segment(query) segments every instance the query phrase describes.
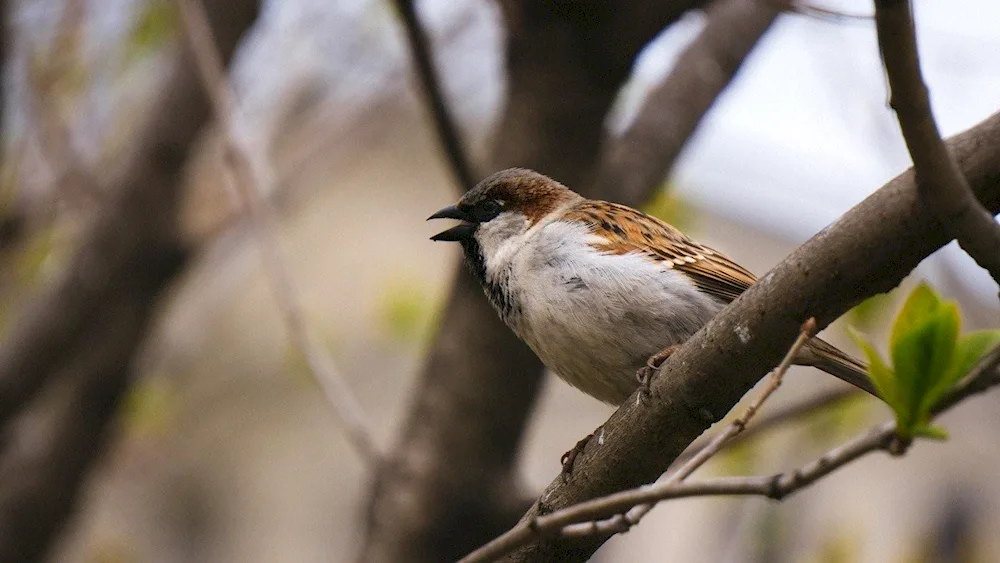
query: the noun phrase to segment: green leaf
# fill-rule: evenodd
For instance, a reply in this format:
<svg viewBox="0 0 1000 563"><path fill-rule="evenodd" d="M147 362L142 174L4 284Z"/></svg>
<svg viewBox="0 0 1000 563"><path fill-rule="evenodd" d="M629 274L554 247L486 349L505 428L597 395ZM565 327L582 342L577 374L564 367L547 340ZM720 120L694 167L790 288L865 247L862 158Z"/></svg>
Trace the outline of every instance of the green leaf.
<svg viewBox="0 0 1000 563"><path fill-rule="evenodd" d="M871 376L879 394L895 412L899 436L943 439L948 436L943 429L930 424L932 408L965 376L986 353L1000 343L1000 330L978 331L960 337L961 320L957 303L943 300L926 284L921 284L907 298L894 322L890 339L891 367L887 366L873 346L867 342L851 326L850 333L869 359Z"/></svg>
<svg viewBox="0 0 1000 563"><path fill-rule="evenodd" d="M890 339L890 349L894 348L899 337L917 323L928 316L939 307L940 299L927 283L922 283L910 293L899 312L894 323Z"/></svg>
<svg viewBox="0 0 1000 563"><path fill-rule="evenodd" d="M936 397L932 396L932 390L941 388L940 382L947 378L957 339L960 322L956 305L952 303L945 303L925 319L918 321L907 330L900 333L891 351L893 366L900 388L905 396L912 416L911 423L923 422L929 413L930 407Z"/></svg>
<svg viewBox="0 0 1000 563"><path fill-rule="evenodd" d="M948 387L955 384L972 370L975 366L987 353L1000 344L1000 330L981 330L971 332L961 336L958 341L952 360L948 379L949 383Z"/></svg>
<svg viewBox="0 0 1000 563"><path fill-rule="evenodd" d="M862 335L855 329L849 326L848 331L850 335L865 354L869 364L869 373L879 395L895 411L901 402L901 398L893 370L886 365L878 351L864 339Z"/></svg>

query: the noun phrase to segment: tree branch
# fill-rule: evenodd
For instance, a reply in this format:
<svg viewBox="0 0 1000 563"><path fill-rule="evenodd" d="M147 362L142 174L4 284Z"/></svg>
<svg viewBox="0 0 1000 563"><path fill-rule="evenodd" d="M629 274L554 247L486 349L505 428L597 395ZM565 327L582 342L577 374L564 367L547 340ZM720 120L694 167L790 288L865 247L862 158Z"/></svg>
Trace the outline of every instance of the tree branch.
<svg viewBox="0 0 1000 563"><path fill-rule="evenodd" d="M777 410L764 417L757 417L754 424L727 442L726 446L729 447L746 442L775 427L811 414L849 399L865 396L858 388L844 386L843 387L811 397L802 401ZM694 442L674 461L674 465L684 463L703 449L712 441L713 437L704 435Z"/></svg>
<svg viewBox="0 0 1000 563"><path fill-rule="evenodd" d="M909 0L875 0L876 24L880 49L891 91L890 105L896 112L905 142L911 155L918 180L918 190L925 205L933 213L952 237L956 238L963 249L1000 284L1000 227L990 213L980 205L940 136L932 111L927 89L922 76Z"/></svg>
<svg viewBox="0 0 1000 563"><path fill-rule="evenodd" d="M461 193L475 185L479 177L470 161L458 127L445 99L438 74L435 68L427 35L421 26L416 12L414 0L394 0L395 5L403 21L410 49L420 80L421 84L438 136L448 160L457 184Z"/></svg>
<svg viewBox="0 0 1000 563"><path fill-rule="evenodd" d="M794 361L795 356L815 332L815 320L810 318L803 325L799 336L789 349L782 361L774 371L759 395L749 404L744 412L730 423L725 429L714 436L708 445L698 451L666 479L666 483L679 484L719 452L735 438L743 433L747 426L767 399L777 390L785 374ZM654 506L653 504L643 504L633 507L620 518L604 522L593 522L589 533L622 532L638 524L641 520Z"/></svg>
<svg viewBox="0 0 1000 563"><path fill-rule="evenodd" d="M899 442L894 421L879 425L826 453L818 459L792 471L761 477L724 477L692 483L681 482L686 475L683 468L671 479L594 499L524 521L511 530L462 559L462 563L479 563L494 560L531 541L554 535L568 537L625 532L637 522L629 515L638 508L649 507L660 501L697 496L750 495L780 500L814 483L821 478L863 456L876 451L886 451L894 455L901 455L908 445ZM996 369L1000 361L1000 346L984 357L956 389L934 409L935 416L974 395L1000 383L1000 372ZM727 439L724 432L712 443L721 446ZM786 369L793 352L789 352L782 364ZM697 459L693 459L687 466L696 466ZM800 337L797 341L800 345L806 340ZM765 395L758 399L757 405L765 399ZM735 422L729 429L739 429ZM775 374L783 373L780 365Z"/></svg>
<svg viewBox="0 0 1000 563"><path fill-rule="evenodd" d="M190 254L177 235L175 210L188 148L208 116L208 105L192 71L190 54L183 48L181 56L166 69L165 87L139 137L132 146L121 172L110 180L108 204L100 210L63 273L47 285L26 305L0 344L0 423L14 445L31 436L35 441L30 450L8 447L0 464L0 560L33 560L42 555L70 512L88 468L100 452L100 444L132 371L133 361L162 291L182 268ZM256 20L257 2L212 0L210 17L224 55L228 61L241 35ZM51 431L38 438L36 427L8 424L55 377L73 391L66 400L56 402Z"/></svg>
<svg viewBox="0 0 1000 563"><path fill-rule="evenodd" d="M681 151L711 107L736 75L746 57L779 15L781 8L769 2L758 0L717 0L706 9L706 24L698 36L682 53L669 73L648 95L631 125L620 137L607 143L603 151L596 181L596 192L630 205L639 205L648 199L667 177Z"/></svg>
<svg viewBox="0 0 1000 563"><path fill-rule="evenodd" d="M803 319L814 316L820 329L865 298L895 286L918 262L950 240L932 213L922 205L910 170L888 183L790 255L716 317L670 357L651 386L652 401L642 409L627 400L603 426L605 439L600 445L593 440L577 460L571 480L555 479L525 518L530 519L567 506L653 481L696 437L722 416L779 360L779 355L791 344ZM955 137L950 144L967 179L989 211L1000 210L1000 114L996 114L973 129ZM560 538L534 542L509 555L511 561L557 560L569 561L586 559L608 538L604 537Z"/></svg>
<svg viewBox="0 0 1000 563"><path fill-rule="evenodd" d="M273 192L273 174L262 155L252 158L248 143L238 130L235 111L222 60L215 43L202 0L177 0L184 28L202 83L221 128L226 146L230 185L236 189L230 191L235 207L248 209L251 227L263 260L270 287L293 345L304 357L314 379L319 385L352 446L371 467L379 463L380 455L374 442L366 416L360 402L339 372L329 354L322 348L306 325L298 294L288 273L287 262L277 241L275 211L262 195Z"/></svg>

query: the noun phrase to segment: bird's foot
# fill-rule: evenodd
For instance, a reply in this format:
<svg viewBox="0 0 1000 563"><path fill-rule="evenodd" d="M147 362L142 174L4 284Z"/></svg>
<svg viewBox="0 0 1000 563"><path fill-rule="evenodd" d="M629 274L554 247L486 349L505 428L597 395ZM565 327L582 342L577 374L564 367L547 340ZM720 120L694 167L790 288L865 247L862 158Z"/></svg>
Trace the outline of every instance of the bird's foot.
<svg viewBox="0 0 1000 563"><path fill-rule="evenodd" d="M638 397L640 402L644 402L650 398L650 388L652 380L660 366L679 348L679 345L671 345L650 357L647 361L645 366L639 369L635 375L639 383L639 392Z"/></svg>
<svg viewBox="0 0 1000 563"><path fill-rule="evenodd" d="M560 462L562 465L562 470L561 474L565 483L569 477L572 473L574 464L577 458L584 450L586 446L594 436L594 434L590 434L578 441L574 447L562 455Z"/></svg>

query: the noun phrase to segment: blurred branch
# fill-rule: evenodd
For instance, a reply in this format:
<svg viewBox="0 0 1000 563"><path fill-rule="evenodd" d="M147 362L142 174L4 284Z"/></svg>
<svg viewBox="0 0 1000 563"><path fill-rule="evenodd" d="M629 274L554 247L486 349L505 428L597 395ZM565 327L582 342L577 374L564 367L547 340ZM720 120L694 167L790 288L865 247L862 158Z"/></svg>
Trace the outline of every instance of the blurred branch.
<svg viewBox="0 0 1000 563"><path fill-rule="evenodd" d="M395 5L403 21L411 52L438 136L449 162L460 192L470 189L476 184L479 175L475 174L456 122L447 104L438 74L435 68L427 35L421 25L415 10L415 0L394 0Z"/></svg>
<svg viewBox="0 0 1000 563"><path fill-rule="evenodd" d="M759 496L779 500L812 484L847 464L875 451L886 451L893 455L901 455L909 445L900 441L896 435L896 423L888 422L875 427L824 454L819 458L797 469L769 476L715 478L692 483L682 482L686 475L683 469L666 481L613 494L587 501L524 521L510 531L463 559L463 563L492 561L520 546L547 536L561 535L565 537L624 532L636 523L628 517L635 509L665 500L697 496L742 495ZM996 369L1000 361L1000 346L984 357L964 380L966 384L956 390L934 410L939 414L973 395L1000 383L1000 372ZM736 435L731 431L719 436L715 443L721 446L726 434ZM782 364L786 369L793 354L789 352ZM806 341L801 336L795 343L801 345ZM687 466L697 465L693 459ZM757 404L765 399L766 395L759 398ZM735 421L730 429L739 427Z"/></svg>
<svg viewBox="0 0 1000 563"><path fill-rule="evenodd" d="M818 5L814 3L797 0L766 0L771 2L778 7L784 10L811 17L816 19L834 22L851 21L869 21L874 19L874 15L870 14L854 13L846 12Z"/></svg>
<svg viewBox="0 0 1000 563"><path fill-rule="evenodd" d="M87 475L87 470L101 454L113 422L113 418L133 370L134 352L141 342L154 309L150 305L165 283L176 274L187 256L182 248L163 245L147 246L133 265L138 278L129 280L130 288L100 310L91 321L68 366L39 398L48 400L37 401L4 429L4 448L0 468L0 561L40 561L58 531L73 511L75 496Z"/></svg>
<svg viewBox="0 0 1000 563"><path fill-rule="evenodd" d="M632 123L620 137L610 141L603 150L596 180L598 194L614 194L616 200L631 205L638 205L646 201L667 177L681 151L705 115L738 72L744 60L781 12L781 7L762 0L716 0L706 10L706 24L695 40L680 55L671 71L647 96Z"/></svg>
<svg viewBox="0 0 1000 563"><path fill-rule="evenodd" d="M14 433L13 444L33 435L31 452L8 447L0 464L8 477L0 481L0 560L33 560L45 550L73 507L81 483L98 452L97 448L115 410L160 294L184 265L189 254L177 236L175 210L188 148L208 116L208 106L192 71L189 53L183 49L181 56L166 68L163 92L150 111L146 125L123 159L125 166L108 184L108 202L99 210L65 269L26 304L0 344L0 424L5 432ZM257 2L213 0L209 14L227 61L232 54L241 35L253 23L257 12ZM56 404L52 432L39 436L32 426L12 427L9 423L57 374L60 383L77 390L68 401ZM19 532L21 526L38 525L37 531Z"/></svg>
<svg viewBox="0 0 1000 563"><path fill-rule="evenodd" d="M921 73L913 20L911 15L909 0L875 0L876 25L880 50L891 90L890 105L896 112L902 133L912 158L918 181L918 190L926 207L933 212L949 234L958 240L961 247L1000 284L1000 228L992 214L981 206L941 138L933 114L926 86Z"/></svg>
<svg viewBox="0 0 1000 563"><path fill-rule="evenodd" d="M4 259L2 254L17 241L21 238L25 225L23 214L10 206L0 205L0 260ZM0 0L0 95L0 100L6 99L6 77L7 59L9 55L9 43L11 35L11 17L8 0ZM0 103L0 135L6 136L5 108ZM0 196L5 195L5 186L0 186Z"/></svg>
<svg viewBox="0 0 1000 563"><path fill-rule="evenodd" d="M815 317L821 329L865 298L896 286L922 259L951 240L932 213L921 202L911 170L888 183L790 255L672 354L661 368L651 387L652 400L640 409L628 400L602 426L606 438L603 444L591 443L576 460L572 479L555 478L522 521L588 500L651 482L664 472L688 445L717 420L721 419L778 359L779 351L787 348L798 333L800 319ZM949 142L965 175L984 205L995 213L1000 206L1000 112ZM509 561L586 560L610 535L548 539L524 545L510 555Z"/></svg>
<svg viewBox="0 0 1000 563"><path fill-rule="evenodd" d="M11 210L9 210L0 215L0 253L4 252L7 248L13 245L22 236L24 227L24 219L22 215Z"/></svg>
<svg viewBox="0 0 1000 563"><path fill-rule="evenodd" d="M289 276L286 262L277 240L274 211L260 193L271 193L273 173L259 154L251 159L248 141L239 133L234 106L227 82L222 59L218 53L202 0L176 0L182 16L184 32L194 56L198 71L216 117L223 131L228 166L235 189L234 203L249 210L251 224L265 267L271 288L292 342L306 360L314 378L319 384L353 447L372 467L378 463L379 455L360 403L338 371L332 359L320 345L306 325L297 293Z"/></svg>
<svg viewBox="0 0 1000 563"><path fill-rule="evenodd" d="M516 465L521 437L537 395L543 372L539 360L499 320L476 281L459 266L438 336L421 373L391 456L380 471L373 486L363 559L370 561L451 561L514 525L526 502ZM580 4L508 0L501 4L507 26L507 95L498 124L488 169L518 166L533 168L569 184L583 186L593 173L607 113L642 47L687 10L700 4L698 0Z"/></svg>

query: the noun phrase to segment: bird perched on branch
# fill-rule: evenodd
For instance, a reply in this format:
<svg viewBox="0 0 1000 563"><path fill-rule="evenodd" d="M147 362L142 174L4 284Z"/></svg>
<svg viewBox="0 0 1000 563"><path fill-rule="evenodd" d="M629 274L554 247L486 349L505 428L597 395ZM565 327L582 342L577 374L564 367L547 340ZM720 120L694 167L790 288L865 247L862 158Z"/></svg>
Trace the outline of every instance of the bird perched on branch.
<svg viewBox="0 0 1000 563"><path fill-rule="evenodd" d="M717 251L694 241L667 223L627 206L584 198L558 182L530 170L513 168L494 173L464 195L459 202L434 213L429 219L455 219L462 222L432 237L436 241L460 242L467 263L502 319L538 356L543 363L571 385L604 402L619 405L650 378L658 364L757 280L754 275ZM801 365L815 366L874 395L865 365L819 338L812 338L794 360Z"/></svg>

